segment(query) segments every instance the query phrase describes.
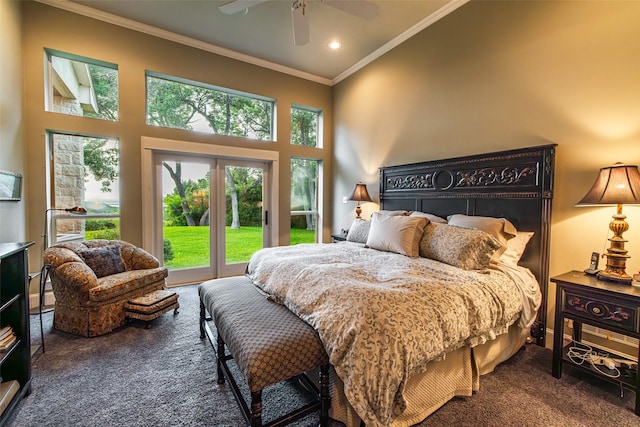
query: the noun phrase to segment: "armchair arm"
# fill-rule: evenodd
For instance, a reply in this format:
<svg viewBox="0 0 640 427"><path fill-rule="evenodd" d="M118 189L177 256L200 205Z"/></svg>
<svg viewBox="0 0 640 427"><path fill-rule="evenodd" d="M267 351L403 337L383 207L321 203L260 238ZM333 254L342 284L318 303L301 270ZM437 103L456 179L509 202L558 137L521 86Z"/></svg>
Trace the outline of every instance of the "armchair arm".
<svg viewBox="0 0 640 427"><path fill-rule="evenodd" d="M73 251L69 249L62 247L51 247L46 249L43 256L45 264L51 265L53 269L57 269L57 268L65 263L72 262L78 262L83 263L83 260Z"/></svg>
<svg viewBox="0 0 640 427"><path fill-rule="evenodd" d="M84 303L89 301L89 290L97 286L97 277L91 268L82 262L72 262L65 263L51 270L52 289L57 300L68 302Z"/></svg>
<svg viewBox="0 0 640 427"><path fill-rule="evenodd" d="M142 249L129 244L124 244L121 248L121 256L128 270L138 270L156 268L160 266L159 260L153 255Z"/></svg>
<svg viewBox="0 0 640 427"><path fill-rule="evenodd" d="M52 266L50 271L52 286L56 299L63 301L81 303L89 301L89 290L97 285L97 277L91 268L85 264L81 257L74 251L65 247L55 246L46 249L44 253L44 262Z"/></svg>

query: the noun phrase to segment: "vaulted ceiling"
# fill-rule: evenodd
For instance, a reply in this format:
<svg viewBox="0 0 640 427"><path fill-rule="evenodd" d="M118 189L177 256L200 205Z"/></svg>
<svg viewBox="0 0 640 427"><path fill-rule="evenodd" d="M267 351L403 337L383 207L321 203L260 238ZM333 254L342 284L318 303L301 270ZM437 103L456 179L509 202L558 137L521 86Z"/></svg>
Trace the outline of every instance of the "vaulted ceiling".
<svg viewBox="0 0 640 427"><path fill-rule="evenodd" d="M133 1L95 0L37 0L43 3L172 40L326 84L334 84L418 32L467 2L467 0L371 0L379 9L374 19L366 20L325 4L320 0L305 0L305 13L308 20L310 41L305 46L294 45L291 10L292 0L268 0L252 6L244 13L226 15L218 8L232 0L155 0ZM331 40L341 40L342 48L332 51L327 45Z"/></svg>

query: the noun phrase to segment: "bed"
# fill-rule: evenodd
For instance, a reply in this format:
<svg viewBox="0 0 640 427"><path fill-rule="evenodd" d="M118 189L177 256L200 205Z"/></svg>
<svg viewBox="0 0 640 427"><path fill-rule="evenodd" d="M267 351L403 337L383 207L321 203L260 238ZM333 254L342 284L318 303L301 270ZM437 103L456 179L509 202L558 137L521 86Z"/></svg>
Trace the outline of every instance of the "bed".
<svg viewBox="0 0 640 427"><path fill-rule="evenodd" d="M264 249L253 255L246 271L256 286L317 330L337 375L332 400L332 417L351 427L363 421L368 426L408 426L419 422L455 396L467 396L479 388L479 377L516 353L530 335L538 345L544 345L550 223L555 144L536 147L390 167L380 168L380 212L373 214L370 222L354 222L346 243L302 245Z"/></svg>

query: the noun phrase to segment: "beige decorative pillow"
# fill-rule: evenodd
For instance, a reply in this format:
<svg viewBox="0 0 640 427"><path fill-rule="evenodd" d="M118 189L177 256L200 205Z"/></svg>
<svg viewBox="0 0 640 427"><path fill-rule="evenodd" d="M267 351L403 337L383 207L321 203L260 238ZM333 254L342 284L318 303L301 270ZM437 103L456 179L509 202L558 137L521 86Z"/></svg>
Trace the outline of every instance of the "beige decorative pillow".
<svg viewBox="0 0 640 427"><path fill-rule="evenodd" d="M515 237L507 241L507 248L505 252L501 255L500 260L501 262L512 265L517 265L525 251L527 245L530 240L533 236L535 232L522 232L518 231L516 237Z"/></svg>
<svg viewBox="0 0 640 427"><path fill-rule="evenodd" d="M418 211L412 211L409 216L412 217L423 217L429 219L430 222L435 223L441 223L446 224L447 220L438 216L428 213L426 213Z"/></svg>
<svg viewBox="0 0 640 427"><path fill-rule="evenodd" d="M359 219L355 219L350 228L346 237L346 240L350 242L362 243L366 243L370 229L371 221L367 220Z"/></svg>
<svg viewBox="0 0 640 427"><path fill-rule="evenodd" d="M499 241L489 234L477 229L465 228L439 223L430 223L425 228L419 246L419 252L420 256L438 261L467 270L478 270L486 268L490 263L495 253L502 247Z"/></svg>
<svg viewBox="0 0 640 427"><path fill-rule="evenodd" d="M508 240L516 236L517 232L516 228L511 222L504 218L498 218L478 216L469 216L461 214L456 214L448 217L448 224L460 227L478 229L484 231L497 239L501 243L502 247L496 254L493 261L498 262L499 258L506 249Z"/></svg>
<svg viewBox="0 0 640 427"><path fill-rule="evenodd" d="M374 212L372 216L369 234L367 239L366 246L375 249L392 252L416 258L419 254L419 244L424 228L428 224L428 219L424 218L403 216L387 216Z"/></svg>

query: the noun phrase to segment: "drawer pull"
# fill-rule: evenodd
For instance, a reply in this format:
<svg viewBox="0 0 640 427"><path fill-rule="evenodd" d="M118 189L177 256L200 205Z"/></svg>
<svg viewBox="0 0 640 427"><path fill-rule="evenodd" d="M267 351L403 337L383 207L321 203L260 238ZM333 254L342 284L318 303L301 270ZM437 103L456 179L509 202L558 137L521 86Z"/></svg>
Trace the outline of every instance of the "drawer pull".
<svg viewBox="0 0 640 427"><path fill-rule="evenodd" d="M629 313L625 312L621 307L616 307L616 310L612 312L610 310L606 305L600 302L596 301L588 301L585 305L586 311L591 314L595 317L600 317L604 320L624 321L629 319Z"/></svg>

